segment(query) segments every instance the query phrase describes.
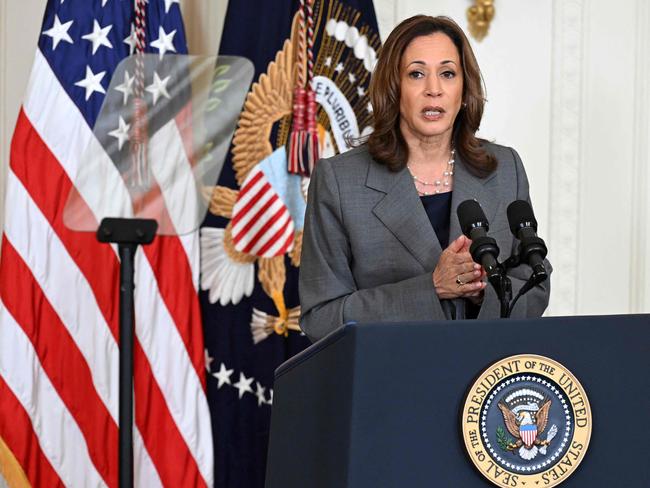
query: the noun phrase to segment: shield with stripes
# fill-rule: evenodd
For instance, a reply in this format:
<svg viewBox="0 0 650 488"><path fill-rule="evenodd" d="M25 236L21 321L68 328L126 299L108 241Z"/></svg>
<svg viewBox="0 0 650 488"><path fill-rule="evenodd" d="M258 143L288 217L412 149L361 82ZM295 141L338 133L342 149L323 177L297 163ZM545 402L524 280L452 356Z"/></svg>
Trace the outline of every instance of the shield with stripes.
<svg viewBox="0 0 650 488"><path fill-rule="evenodd" d="M245 180L240 190L238 198L233 208L233 217L231 222L233 242L237 251L265 258L280 256L292 249L294 238L294 224L288 209L272 186L261 168L258 166L253 169Z"/></svg>
<svg viewBox="0 0 650 488"><path fill-rule="evenodd" d="M521 438L527 448L530 448L533 444L537 436L537 428L536 424L529 424L525 425L520 425L520 432Z"/></svg>

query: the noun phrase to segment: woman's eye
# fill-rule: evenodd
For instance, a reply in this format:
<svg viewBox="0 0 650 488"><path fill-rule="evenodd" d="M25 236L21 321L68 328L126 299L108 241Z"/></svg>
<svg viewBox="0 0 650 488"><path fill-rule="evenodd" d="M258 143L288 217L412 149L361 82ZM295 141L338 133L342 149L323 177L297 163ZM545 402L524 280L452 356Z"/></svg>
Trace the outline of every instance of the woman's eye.
<svg viewBox="0 0 650 488"><path fill-rule="evenodd" d="M425 75L420 71L411 71L413 72L409 72L408 76L411 78L415 79L419 79L423 77Z"/></svg>
<svg viewBox="0 0 650 488"><path fill-rule="evenodd" d="M453 71L447 70L449 71L444 71L442 74L443 77L449 79L454 78L456 75L457 74Z"/></svg>

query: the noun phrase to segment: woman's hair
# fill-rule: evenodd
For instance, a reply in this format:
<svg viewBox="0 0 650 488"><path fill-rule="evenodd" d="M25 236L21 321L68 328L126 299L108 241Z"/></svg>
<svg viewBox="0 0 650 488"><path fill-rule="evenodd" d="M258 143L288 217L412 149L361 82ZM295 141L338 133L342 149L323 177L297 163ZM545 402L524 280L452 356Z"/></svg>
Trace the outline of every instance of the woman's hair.
<svg viewBox="0 0 650 488"><path fill-rule="evenodd" d="M479 127L485 102L482 78L480 70L468 40L461 28L450 18L441 16L437 17L418 15L405 20L394 29L379 51L377 63L370 82L369 95L373 107L374 131L368 138L369 152L376 161L386 165L393 171L399 171L406 165L408 158L408 147L400 130L400 99L401 61L405 50L413 39L439 32L448 36L457 48L459 54L463 72L463 82L462 105L454 123L452 138L456 152L468 166L470 171L477 176L485 177L496 169L496 159L484 149L475 134Z"/></svg>

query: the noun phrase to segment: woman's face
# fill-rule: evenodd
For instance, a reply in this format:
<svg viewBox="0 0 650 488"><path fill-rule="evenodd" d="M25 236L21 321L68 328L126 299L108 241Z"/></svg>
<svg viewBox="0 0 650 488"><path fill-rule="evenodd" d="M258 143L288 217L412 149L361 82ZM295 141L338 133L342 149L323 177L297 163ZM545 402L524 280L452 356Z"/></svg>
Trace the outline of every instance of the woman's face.
<svg viewBox="0 0 650 488"><path fill-rule="evenodd" d="M440 32L414 38L407 47L402 57L400 69L400 129L407 142L418 140L431 141L442 137L450 141L455 119L461 107L463 88L463 73L457 48L448 36Z"/></svg>

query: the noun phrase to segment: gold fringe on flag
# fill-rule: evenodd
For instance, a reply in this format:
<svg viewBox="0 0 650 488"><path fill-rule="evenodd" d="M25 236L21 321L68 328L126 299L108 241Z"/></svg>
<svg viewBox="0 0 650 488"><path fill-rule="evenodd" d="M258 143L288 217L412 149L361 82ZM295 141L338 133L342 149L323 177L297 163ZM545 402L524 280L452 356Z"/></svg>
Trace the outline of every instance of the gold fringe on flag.
<svg viewBox="0 0 650 488"><path fill-rule="evenodd" d="M9 488L27 488L31 487L26 475L22 467L2 438L0 436L0 474L8 484Z"/></svg>

